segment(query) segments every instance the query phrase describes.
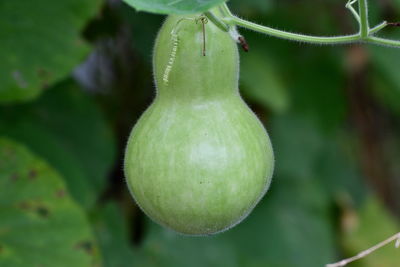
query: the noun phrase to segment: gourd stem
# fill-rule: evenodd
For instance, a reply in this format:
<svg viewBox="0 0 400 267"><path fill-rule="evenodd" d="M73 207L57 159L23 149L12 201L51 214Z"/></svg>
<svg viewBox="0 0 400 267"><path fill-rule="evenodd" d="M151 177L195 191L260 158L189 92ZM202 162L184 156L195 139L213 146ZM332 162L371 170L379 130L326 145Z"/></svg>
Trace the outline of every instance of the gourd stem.
<svg viewBox="0 0 400 267"><path fill-rule="evenodd" d="M360 31L357 33L349 35L335 36L314 36L289 32L257 24L237 17L231 13L226 3L219 6L223 17L221 18L210 12L207 12L206 15L212 22L222 29L226 31L226 27L239 26L265 34L279 38L314 44L339 44L358 43L360 42L400 48L400 41L376 37L373 35L375 34L390 24L385 21L370 29L369 29L367 0L358 0L359 7L359 15L351 5L355 3L357 0L352 0L345 6L350 9L355 17L359 21Z"/></svg>
<svg viewBox="0 0 400 267"><path fill-rule="evenodd" d="M234 16L231 12L226 3L223 3L220 7L223 12L224 13L225 13L227 17L232 17Z"/></svg>
<svg viewBox="0 0 400 267"><path fill-rule="evenodd" d="M208 11L203 14L219 28L224 31L227 32L229 31L229 26L227 25L215 15L214 14L212 11Z"/></svg>

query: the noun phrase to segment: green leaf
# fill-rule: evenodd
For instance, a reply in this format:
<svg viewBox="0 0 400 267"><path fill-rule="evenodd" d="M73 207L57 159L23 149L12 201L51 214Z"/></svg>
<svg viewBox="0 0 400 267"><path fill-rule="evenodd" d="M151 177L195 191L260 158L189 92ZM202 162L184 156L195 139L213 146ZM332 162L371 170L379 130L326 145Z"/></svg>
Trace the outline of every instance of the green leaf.
<svg viewBox="0 0 400 267"><path fill-rule="evenodd" d="M333 228L329 214L329 200L318 181L312 180L305 181L294 177L290 179L277 176L272 184L272 187L263 200L246 221L226 234L232 236L230 241L236 245L238 260L244 266L258 266L317 267L322 266L333 258L334 248L334 237Z"/></svg>
<svg viewBox="0 0 400 267"><path fill-rule="evenodd" d="M331 131L338 128L344 121L347 110L347 102L345 92L339 88L345 88L345 75L339 59L343 57L339 52L329 47L318 48L314 47L307 47L309 48L300 47L301 51L298 50L294 51L296 57L285 62L292 68L292 75L288 77L291 98L293 105L293 110L297 112L302 113L318 123L318 126L328 131Z"/></svg>
<svg viewBox="0 0 400 267"><path fill-rule="evenodd" d="M192 237L182 236L153 223L150 223L150 231L139 252L142 256L146 264L142 266L161 267L175 267L186 266L199 267L208 266L212 267L225 266L235 267L238 266L234 247L230 244L228 240L222 240L221 235L210 237L200 237L196 238Z"/></svg>
<svg viewBox="0 0 400 267"><path fill-rule="evenodd" d="M21 1L6 0L0 2L0 59L0 71L1 75L0 84L0 103L18 102L32 99L38 96L45 88L68 75L71 71L83 58L87 54L89 47L81 38L80 33L86 23L98 11L100 0L75 0L53 1L49 0Z"/></svg>
<svg viewBox="0 0 400 267"><path fill-rule="evenodd" d="M127 222L117 204L113 202L109 202L104 206L97 210L93 219L94 228L98 238L99 244L103 258L104 267L121 267L144 266L148 266L143 264L138 264L141 262L141 258L139 254L135 252L133 247L129 241L129 234Z"/></svg>
<svg viewBox="0 0 400 267"><path fill-rule="evenodd" d="M370 50L373 62L380 74L385 76L393 85L393 90L400 92L400 77L398 74L398 69L396 68L400 59L400 56L397 49L391 49L380 47L371 47Z"/></svg>
<svg viewBox="0 0 400 267"><path fill-rule="evenodd" d="M318 158L324 146L324 137L321 133L316 125L310 119L306 119L302 116L289 114L272 119L270 128L271 140L274 145L275 150L274 151L276 159L275 174L285 177L301 179L307 180L315 178L315 169Z"/></svg>
<svg viewBox="0 0 400 267"><path fill-rule="evenodd" d="M400 108L398 104L400 100L400 77L398 71L397 65L400 60L400 56L398 50L394 49L379 47L371 47L370 49L372 61L375 71L372 73L373 81L372 91L377 98L384 106L389 108L398 114L400 114Z"/></svg>
<svg viewBox="0 0 400 267"><path fill-rule="evenodd" d="M332 200L336 199L337 195L347 192L352 194L357 203L364 200L366 193L366 188L365 183L359 173L357 162L351 152L356 141L345 132L341 131L335 131L327 133L318 127L316 123L304 115L298 114L288 113L284 115L275 117L271 120L270 131L271 140L274 145L274 150L276 161L275 170L275 174L279 179L316 180L323 186L323 192Z"/></svg>
<svg viewBox="0 0 400 267"><path fill-rule="evenodd" d="M250 16L255 14L261 14L265 15L265 14L273 11L276 10L277 3L273 1L267 0L249 0L245 1L241 0L230 0L229 5L232 11L236 12L237 11L239 16L240 15L249 15ZM254 19L250 18L248 19L252 20ZM247 16L245 17L248 18Z"/></svg>
<svg viewBox="0 0 400 267"><path fill-rule="evenodd" d="M154 13L165 14L189 14L198 13L206 11L215 6L222 3L227 0L123 0L124 2L133 7L139 11L145 11Z"/></svg>
<svg viewBox="0 0 400 267"><path fill-rule="evenodd" d="M0 195L0 267L16 267L41 266L46 267L55 266L59 267L82 266L98 266L98 257L93 237L86 218L82 210L70 197L60 175L56 172L45 162L37 157L24 147L8 139L0 138L0 187L2 191Z"/></svg>
<svg viewBox="0 0 400 267"><path fill-rule="evenodd" d="M367 249L377 244L400 231L399 223L387 212L382 204L374 197L370 197L364 204L358 213L349 210L343 220L347 224L341 223L345 226L342 236L344 246L349 257ZM397 266L400 261L399 251L395 248L394 243L392 243L378 250L359 261L354 266L372 267L383 266L381 267L392 266Z"/></svg>
<svg viewBox="0 0 400 267"><path fill-rule="evenodd" d="M86 95L81 90L73 81L68 80L47 91L39 100L34 103L23 104L0 108L1 117L0 122L0 132L5 135L25 144L36 153L44 158L62 174L72 195L85 207L91 207L99 195L105 188L108 174L115 158L115 142L111 131L104 117L94 102Z"/></svg>
<svg viewBox="0 0 400 267"><path fill-rule="evenodd" d="M266 108L271 110L277 113L281 113L287 110L289 105L289 96L281 77L279 76L280 72L274 69L274 64L266 53L261 53L262 49L252 48L252 52L241 56L241 88L244 96L250 100L261 105Z"/></svg>

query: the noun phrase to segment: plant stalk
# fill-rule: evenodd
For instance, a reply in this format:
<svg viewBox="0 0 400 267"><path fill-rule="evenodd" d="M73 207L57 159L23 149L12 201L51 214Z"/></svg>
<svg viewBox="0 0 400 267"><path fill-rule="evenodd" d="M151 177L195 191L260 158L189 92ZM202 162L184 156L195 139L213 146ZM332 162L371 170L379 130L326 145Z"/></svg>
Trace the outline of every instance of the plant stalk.
<svg viewBox="0 0 400 267"><path fill-rule="evenodd" d="M359 14L355 14L359 21L360 31L357 33L349 35L335 36L315 36L295 33L284 31L261 25L242 19L232 14L225 2L219 8L223 17L219 17L212 12L206 12L205 14L209 20L221 29L228 32L230 27L238 26L259 32L261 33L279 38L306 43L324 45L331 44L346 44L362 42L392 47L400 48L400 41L376 37L374 35L390 24L385 21L371 29L369 28L367 0L358 0L359 8ZM355 1L348 3L349 6Z"/></svg>

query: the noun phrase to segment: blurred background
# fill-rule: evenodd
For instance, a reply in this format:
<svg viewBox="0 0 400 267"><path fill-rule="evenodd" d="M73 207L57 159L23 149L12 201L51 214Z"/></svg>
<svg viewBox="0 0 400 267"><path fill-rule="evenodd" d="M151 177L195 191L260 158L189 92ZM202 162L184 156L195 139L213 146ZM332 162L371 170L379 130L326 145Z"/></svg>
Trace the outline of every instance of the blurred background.
<svg viewBox="0 0 400 267"><path fill-rule="evenodd" d="M241 52L240 90L245 100L262 121L270 134L276 156L276 168L271 189L247 219L230 231L209 237L183 237L163 228L150 221L137 207L128 192L122 171L124 148L131 129L155 96L151 65L153 41L165 17L136 11L118 0L47 0L25 1L1 0L0 5L0 267L33 266L37 267L84 266L126 267L131 266L201 267L210 266L317 267L354 255L399 231L400 201L400 50L367 45L317 46L289 42L242 30L250 46L249 53ZM317 35L334 35L357 31L357 26L349 11L344 8L346 0L230 0L229 5L236 14L252 21L286 30ZM370 1L371 23L400 20L400 0L376 0ZM350 266L381 267L400 266L400 252L390 245ZM400 28L383 30L383 35L400 39Z"/></svg>

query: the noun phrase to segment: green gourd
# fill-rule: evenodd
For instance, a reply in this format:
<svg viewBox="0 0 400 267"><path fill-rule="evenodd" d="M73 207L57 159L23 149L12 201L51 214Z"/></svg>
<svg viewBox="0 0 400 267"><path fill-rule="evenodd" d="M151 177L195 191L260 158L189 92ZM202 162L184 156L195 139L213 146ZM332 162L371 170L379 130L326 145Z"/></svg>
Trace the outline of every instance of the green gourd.
<svg viewBox="0 0 400 267"><path fill-rule="evenodd" d="M127 145L124 165L127 183L133 197L144 212L155 221L179 233L190 235L206 235L224 231L237 224L247 216L267 191L270 183L274 164L273 152L268 135L261 123L241 98L238 90L239 58L237 46L228 33L221 30L212 23L199 19L199 15L183 16L172 15L167 18L159 33L155 44L153 61L155 82L157 89L155 100L145 112L133 129Z"/></svg>

